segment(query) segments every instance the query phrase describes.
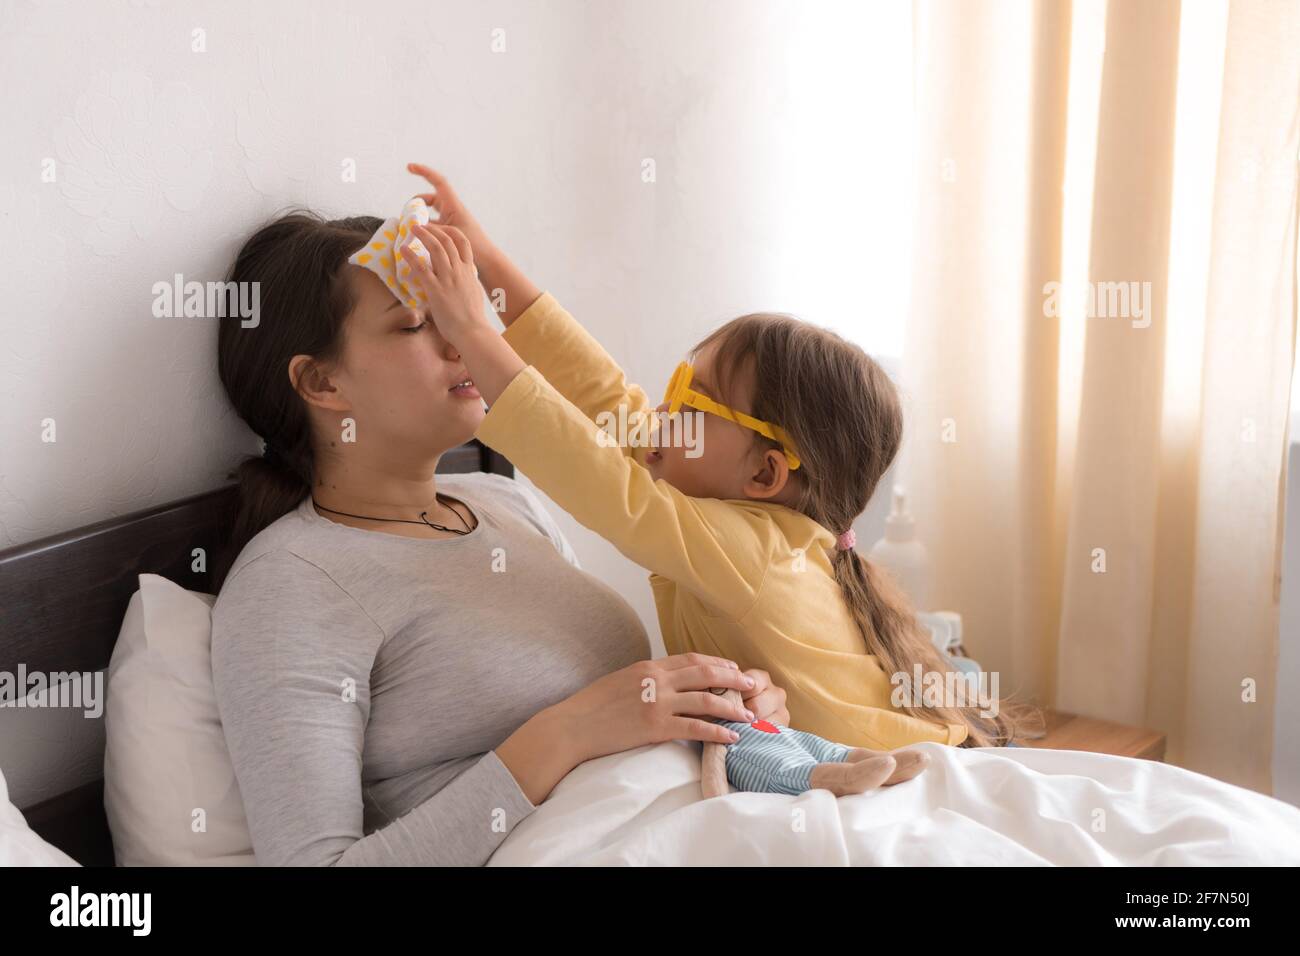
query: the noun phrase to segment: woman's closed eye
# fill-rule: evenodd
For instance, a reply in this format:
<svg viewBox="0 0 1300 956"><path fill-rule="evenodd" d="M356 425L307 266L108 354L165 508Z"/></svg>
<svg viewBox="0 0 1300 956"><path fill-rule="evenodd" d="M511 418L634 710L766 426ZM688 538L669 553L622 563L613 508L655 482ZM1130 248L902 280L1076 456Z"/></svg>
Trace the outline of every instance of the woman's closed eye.
<svg viewBox="0 0 1300 956"><path fill-rule="evenodd" d="M422 320L419 324L412 326L402 328L400 331L404 333L415 333L424 329L428 323L427 320Z"/></svg>

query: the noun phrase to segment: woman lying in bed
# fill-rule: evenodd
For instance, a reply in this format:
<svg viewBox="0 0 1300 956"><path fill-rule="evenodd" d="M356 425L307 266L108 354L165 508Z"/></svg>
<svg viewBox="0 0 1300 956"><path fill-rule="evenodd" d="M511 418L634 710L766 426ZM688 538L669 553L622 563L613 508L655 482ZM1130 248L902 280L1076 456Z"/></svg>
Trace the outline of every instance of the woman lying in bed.
<svg viewBox="0 0 1300 956"><path fill-rule="evenodd" d="M239 253L228 281L260 283L260 321L247 329L236 319L221 322L218 373L236 412L268 443L267 455L240 464L241 504L230 565L213 609L212 666L219 711L259 865L481 864L572 768L586 760L673 738L732 742L734 734L704 717L789 723L783 694L762 671L740 672L732 661L692 653L650 661L647 637L633 610L617 593L583 571L551 518L523 486L496 475L434 475L441 454L471 439L485 412L462 363L429 318L399 304L375 273L345 262L382 224L372 216L325 222L311 213L294 213L257 230ZM738 708L708 690L736 687L745 699Z"/></svg>

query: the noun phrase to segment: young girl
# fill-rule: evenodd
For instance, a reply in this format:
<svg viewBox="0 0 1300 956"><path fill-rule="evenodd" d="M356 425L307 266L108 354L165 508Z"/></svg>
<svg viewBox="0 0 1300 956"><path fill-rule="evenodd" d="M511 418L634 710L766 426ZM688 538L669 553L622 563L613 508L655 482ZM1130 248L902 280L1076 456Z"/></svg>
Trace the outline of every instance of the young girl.
<svg viewBox="0 0 1300 956"><path fill-rule="evenodd" d="M925 706L923 699L893 706L891 675L951 671L889 580L854 550L852 526L900 447L902 420L897 393L886 375L862 350L833 334L783 315L752 314L728 322L698 344L676 375L660 411L705 410L697 451L669 444L651 448L617 446L595 423L603 412L635 418L652 410L642 389L627 384L620 368L550 294L541 293L492 245L440 175L412 166L435 185L439 223L412 227L397 252L398 272L418 291L442 334L458 351L490 410L476 435L514 463L565 510L648 570L668 653L696 651L735 659L742 667L763 667L786 692L791 727L843 745L832 757L840 762L849 748L885 751L924 741L976 747L1005 742L1016 733L1021 707L1002 702L994 717L980 717L978 706ZM483 313L482 289L504 291L506 333L498 334ZM912 760L886 776L893 782L919 771L924 760ZM408 244L420 239L429 260Z"/></svg>

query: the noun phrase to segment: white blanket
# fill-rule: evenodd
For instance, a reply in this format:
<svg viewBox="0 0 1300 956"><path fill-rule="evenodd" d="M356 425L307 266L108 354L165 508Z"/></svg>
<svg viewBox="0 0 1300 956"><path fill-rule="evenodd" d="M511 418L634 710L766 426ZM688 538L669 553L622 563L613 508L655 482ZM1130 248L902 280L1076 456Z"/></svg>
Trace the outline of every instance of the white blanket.
<svg viewBox="0 0 1300 956"><path fill-rule="evenodd" d="M4 774L0 771L0 867L33 866L78 866L77 862L65 853L47 842L29 827L23 814L10 801Z"/></svg>
<svg viewBox="0 0 1300 956"><path fill-rule="evenodd" d="M913 781L838 800L824 789L795 796L735 792L706 802L700 797L700 744L669 742L589 761L571 772L536 811L516 827L493 856L489 865L572 864L703 865L1214 865L1245 864L1300 865L1300 809L1269 797L1163 763L1076 751L1028 749L960 749L932 743L920 744L933 758L930 767Z"/></svg>

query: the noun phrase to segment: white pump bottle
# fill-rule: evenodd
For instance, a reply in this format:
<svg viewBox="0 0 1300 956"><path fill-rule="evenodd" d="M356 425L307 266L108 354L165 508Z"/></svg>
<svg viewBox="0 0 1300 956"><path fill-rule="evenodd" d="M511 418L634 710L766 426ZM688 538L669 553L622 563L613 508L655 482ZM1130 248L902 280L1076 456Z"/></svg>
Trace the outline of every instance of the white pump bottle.
<svg viewBox="0 0 1300 956"><path fill-rule="evenodd" d="M868 553L868 558L889 572L907 595L914 609L920 611L930 610L931 604L930 562L927 550L915 536L915 522L907 507L905 488L896 484L892 490L891 511L885 522L885 535L874 544Z"/></svg>

